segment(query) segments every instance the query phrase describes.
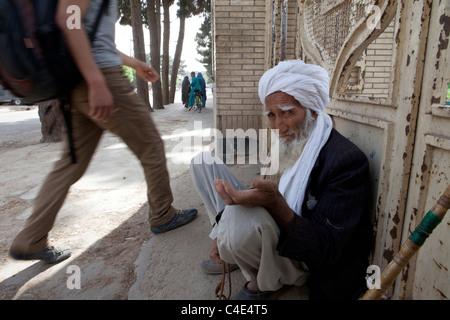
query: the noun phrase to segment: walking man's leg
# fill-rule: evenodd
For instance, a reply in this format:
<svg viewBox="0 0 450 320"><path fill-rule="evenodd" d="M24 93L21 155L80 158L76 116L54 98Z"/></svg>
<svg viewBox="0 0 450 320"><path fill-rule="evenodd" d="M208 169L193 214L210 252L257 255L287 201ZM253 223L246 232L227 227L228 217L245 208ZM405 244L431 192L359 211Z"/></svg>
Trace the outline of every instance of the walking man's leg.
<svg viewBox="0 0 450 320"><path fill-rule="evenodd" d="M168 231L192 221L196 217L197 209L177 210L172 206L173 200L169 174L167 169L164 144L146 106L132 89L128 81L124 78L120 67L106 69L102 71L114 97L114 113L104 126L123 140L140 161L142 165L147 185L147 192L149 207L149 221L152 232L157 233Z"/></svg>
<svg viewBox="0 0 450 320"><path fill-rule="evenodd" d="M75 183L84 173L96 148L103 131L92 121L86 116L79 111L77 105L72 104L72 131L77 159L77 163L73 164L68 146L68 142L65 140L65 148L63 153L61 159L56 162L52 171L47 177L36 198L32 214L27 220L24 228L15 238L10 247L10 253L13 258L25 260L41 259L47 262L59 262L71 255L69 250L62 250L48 249L48 234L52 228L58 212L63 204L71 185ZM77 97L77 90L73 92Z"/></svg>

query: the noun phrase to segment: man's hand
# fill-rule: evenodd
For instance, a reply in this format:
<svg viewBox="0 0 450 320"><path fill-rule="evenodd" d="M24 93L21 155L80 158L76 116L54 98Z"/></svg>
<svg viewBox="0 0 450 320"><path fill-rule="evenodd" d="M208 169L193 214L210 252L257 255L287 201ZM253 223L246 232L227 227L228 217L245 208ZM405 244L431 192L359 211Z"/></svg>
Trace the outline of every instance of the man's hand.
<svg viewBox="0 0 450 320"><path fill-rule="evenodd" d="M155 70L155 69L146 63L135 58L129 56L120 51L118 51L120 57L122 61L122 64L128 66L132 68L136 71L137 75L141 77L144 80L148 82L154 82L158 80L159 79L159 75Z"/></svg>
<svg viewBox="0 0 450 320"><path fill-rule="evenodd" d="M72 56L83 77L88 85L88 96L90 108L90 115L94 120L101 121L106 121L111 116L113 107L113 98L107 86L103 75L97 65L93 56L89 39L84 27L71 29L67 28L66 22L70 17L70 11L67 10L68 7L75 4L81 9L81 16L84 16L90 4L90 0L59 0L56 15L56 22L63 34Z"/></svg>
<svg viewBox="0 0 450 320"><path fill-rule="evenodd" d="M101 83L96 85L89 85L89 101L90 109L89 116L93 119L99 121L107 121L112 114L113 108L113 97L109 89L105 83Z"/></svg>
<svg viewBox="0 0 450 320"><path fill-rule="evenodd" d="M264 207L271 215L276 222L287 230L289 229L291 224L294 219L294 213L280 192L276 183L270 180L260 179L255 179L252 184L254 189L244 190L240 191L233 188L230 183L224 180L216 179L214 181L216 190L223 200L228 205L240 205L250 207Z"/></svg>
<svg viewBox="0 0 450 320"><path fill-rule="evenodd" d="M154 82L158 80L159 76L155 69L149 65L145 63L141 63L137 65L135 70L136 70L137 75L141 77L144 80L148 82Z"/></svg>
<svg viewBox="0 0 450 320"><path fill-rule="evenodd" d="M252 184L254 189L244 190L236 190L225 180L216 179L214 182L216 190L227 205L240 205L252 207L256 206L271 207L272 205L281 194L279 194L278 188L275 182L269 180L259 179L255 179Z"/></svg>

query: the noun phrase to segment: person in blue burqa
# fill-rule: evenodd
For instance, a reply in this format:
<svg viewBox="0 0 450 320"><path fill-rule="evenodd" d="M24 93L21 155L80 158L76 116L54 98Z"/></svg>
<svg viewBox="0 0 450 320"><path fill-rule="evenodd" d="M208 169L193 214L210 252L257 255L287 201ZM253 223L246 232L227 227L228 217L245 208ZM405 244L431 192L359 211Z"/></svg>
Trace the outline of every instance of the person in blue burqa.
<svg viewBox="0 0 450 320"><path fill-rule="evenodd" d="M202 78L195 77L195 72L191 72L191 81L190 85L191 89L188 106L188 111L190 111L195 102L195 93L200 91L201 93L202 87L202 82L204 82Z"/></svg>
<svg viewBox="0 0 450 320"><path fill-rule="evenodd" d="M202 81L202 86L201 84L202 90L202 108L205 108L206 104L206 82L201 73L199 72L198 71L197 78L200 78Z"/></svg>

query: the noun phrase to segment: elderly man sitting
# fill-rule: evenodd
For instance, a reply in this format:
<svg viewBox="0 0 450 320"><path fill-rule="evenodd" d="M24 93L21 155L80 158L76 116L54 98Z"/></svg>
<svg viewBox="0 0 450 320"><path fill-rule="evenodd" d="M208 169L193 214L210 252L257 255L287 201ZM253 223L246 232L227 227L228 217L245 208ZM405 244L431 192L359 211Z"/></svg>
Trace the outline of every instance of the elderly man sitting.
<svg viewBox="0 0 450 320"><path fill-rule="evenodd" d="M200 154L192 160L191 171L194 183L205 205L214 227L210 235L213 244L210 256L218 266L225 263L237 264L248 281L234 299L269 299L286 286L309 284L311 299L356 299L367 288L365 279L368 262L371 232L367 207L369 188L369 172L367 159L362 151L333 128L331 119L323 110L328 105L329 79L327 72L319 66L306 64L299 60L281 62L262 76L259 85L259 95L272 130L277 130L280 141L280 171L277 178L256 178L251 189L246 189L220 159L209 153Z"/></svg>

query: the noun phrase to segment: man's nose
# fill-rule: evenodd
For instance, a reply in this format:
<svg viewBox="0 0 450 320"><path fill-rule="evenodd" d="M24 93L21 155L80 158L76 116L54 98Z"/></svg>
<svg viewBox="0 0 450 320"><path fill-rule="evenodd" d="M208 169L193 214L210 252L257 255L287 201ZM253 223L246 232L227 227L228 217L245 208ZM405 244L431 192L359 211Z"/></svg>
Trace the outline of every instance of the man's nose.
<svg viewBox="0 0 450 320"><path fill-rule="evenodd" d="M277 118L275 122L275 128L273 129L277 129L279 130L279 134L281 135L287 131L288 127L285 122L282 118Z"/></svg>

